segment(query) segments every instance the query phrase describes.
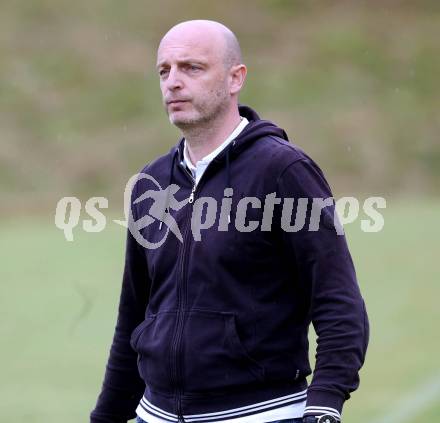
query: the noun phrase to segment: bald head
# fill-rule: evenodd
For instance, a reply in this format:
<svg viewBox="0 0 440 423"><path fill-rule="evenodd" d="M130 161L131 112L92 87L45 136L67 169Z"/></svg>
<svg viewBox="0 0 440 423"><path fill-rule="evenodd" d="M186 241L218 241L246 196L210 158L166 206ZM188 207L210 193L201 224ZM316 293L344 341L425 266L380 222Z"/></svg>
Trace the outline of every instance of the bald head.
<svg viewBox="0 0 440 423"><path fill-rule="evenodd" d="M246 66L242 62L239 44L234 34L226 27L218 22L203 20L195 20L180 23L169 30L161 40L157 53L157 69L159 77L163 101L171 122L189 135L189 131L199 131L203 128L221 127L227 132L232 130L238 123L240 118L237 105L239 93L243 85L246 75Z"/></svg>
<svg viewBox="0 0 440 423"><path fill-rule="evenodd" d="M192 20L180 23L171 28L162 39L159 46L159 50L163 45L176 40L183 42L193 43L197 45L204 45L207 50L215 51L220 57L227 69L242 63L242 56L239 43L234 33L224 25L218 22L209 20Z"/></svg>

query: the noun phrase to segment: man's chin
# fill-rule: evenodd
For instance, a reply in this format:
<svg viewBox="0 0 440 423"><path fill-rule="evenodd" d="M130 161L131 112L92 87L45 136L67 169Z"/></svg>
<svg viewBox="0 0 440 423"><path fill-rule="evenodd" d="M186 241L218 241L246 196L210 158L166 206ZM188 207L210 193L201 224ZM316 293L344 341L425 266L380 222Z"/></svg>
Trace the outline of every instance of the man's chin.
<svg viewBox="0 0 440 423"><path fill-rule="evenodd" d="M184 116L183 114L177 113L171 113L173 114L169 114L169 119L170 123L171 123L177 127L182 128L183 128L197 124L198 120L193 116Z"/></svg>

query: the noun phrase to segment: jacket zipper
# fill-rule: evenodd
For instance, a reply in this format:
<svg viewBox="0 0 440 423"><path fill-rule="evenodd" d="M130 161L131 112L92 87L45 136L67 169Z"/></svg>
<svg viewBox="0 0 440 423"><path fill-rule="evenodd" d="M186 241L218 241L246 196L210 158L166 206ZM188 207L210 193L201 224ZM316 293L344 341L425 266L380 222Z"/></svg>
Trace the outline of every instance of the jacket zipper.
<svg viewBox="0 0 440 423"><path fill-rule="evenodd" d="M188 200L191 205L194 201L194 198L196 187L195 183L192 188L191 193Z"/></svg>
<svg viewBox="0 0 440 423"><path fill-rule="evenodd" d="M187 281L186 268L188 244L190 243L190 236L188 236L190 224L192 207L197 190L201 186L200 182L196 185L193 177L183 165L184 169L186 175L191 179L192 187L188 201L191 205L188 212L189 218L184 218L185 226L183 236L183 242L180 267L182 277L181 282L177 287L177 297L178 309L176 329L173 337L172 350L173 356L172 375L172 379L175 383L176 389L176 406L178 421L178 423L185 422L182 412L181 399L183 394L182 379L179 363L180 354L178 354L181 346L181 339L183 334L184 318L184 312L186 305L186 285ZM207 170L211 167L211 162L200 179L206 179Z"/></svg>
<svg viewBox="0 0 440 423"><path fill-rule="evenodd" d="M185 227L183 233L183 243L179 266L182 277L181 281L177 286L177 319L176 328L173 336L172 349L171 376L171 380L175 387L175 397L178 423L185 421L182 413L181 398L183 393L182 384L179 366L179 359L180 355L179 353L184 321L183 311L185 307L184 301L185 297L184 287L185 281L183 276L187 245L188 243L188 230L187 217L183 220L185 223ZM185 167L185 173L191 181L192 185L191 193L193 193L195 189L195 184L192 177Z"/></svg>
<svg viewBox="0 0 440 423"><path fill-rule="evenodd" d="M183 394L181 370L179 361L180 357L179 351L181 346L181 339L183 334L184 318L184 312L186 305L186 280L185 275L186 251L188 247L188 240L189 226L187 223L184 230L182 253L180 267L182 277L181 282L178 286L178 311L174 347L174 365L175 363L174 371L176 386L176 406L178 417L178 422L185 422L182 414L181 399Z"/></svg>

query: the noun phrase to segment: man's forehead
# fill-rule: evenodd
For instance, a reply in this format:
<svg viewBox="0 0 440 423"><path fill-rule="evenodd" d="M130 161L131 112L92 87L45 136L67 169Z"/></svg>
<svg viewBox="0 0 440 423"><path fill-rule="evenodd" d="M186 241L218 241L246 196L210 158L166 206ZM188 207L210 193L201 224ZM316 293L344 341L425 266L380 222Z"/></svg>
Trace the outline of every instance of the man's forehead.
<svg viewBox="0 0 440 423"><path fill-rule="evenodd" d="M192 40L179 40L175 39L173 40L166 41L160 45L157 54L157 65L170 60L186 61L193 60L197 60L202 62L215 61L221 57L222 57L222 49L212 44L203 42L195 42Z"/></svg>

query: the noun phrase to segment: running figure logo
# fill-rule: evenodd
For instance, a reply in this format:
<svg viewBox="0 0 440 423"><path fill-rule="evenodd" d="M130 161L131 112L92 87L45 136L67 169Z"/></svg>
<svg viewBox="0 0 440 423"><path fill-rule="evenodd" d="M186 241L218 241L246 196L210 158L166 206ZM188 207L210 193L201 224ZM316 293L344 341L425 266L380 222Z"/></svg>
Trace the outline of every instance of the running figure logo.
<svg viewBox="0 0 440 423"><path fill-rule="evenodd" d="M180 188L177 184L172 184L163 190L157 180L150 175L142 173L133 176L130 180L127 186L138 183L142 179L146 179L154 183L157 189L149 189L133 201L133 205L138 204L147 199L154 200L151 205L147 214L136 221L134 221L132 206L128 209L128 228L137 241L146 248L151 249L155 249L161 246L166 239L170 231L176 236L179 241L183 243L183 237L175 219L171 214L169 210L179 210L188 203L188 197L179 202L174 196ZM156 242L151 242L144 238L140 231L157 220L159 223L159 232L164 224L166 229L161 239ZM127 202L127 191L131 191L126 188L125 199ZM130 192L128 192L128 201L131 201Z"/></svg>

